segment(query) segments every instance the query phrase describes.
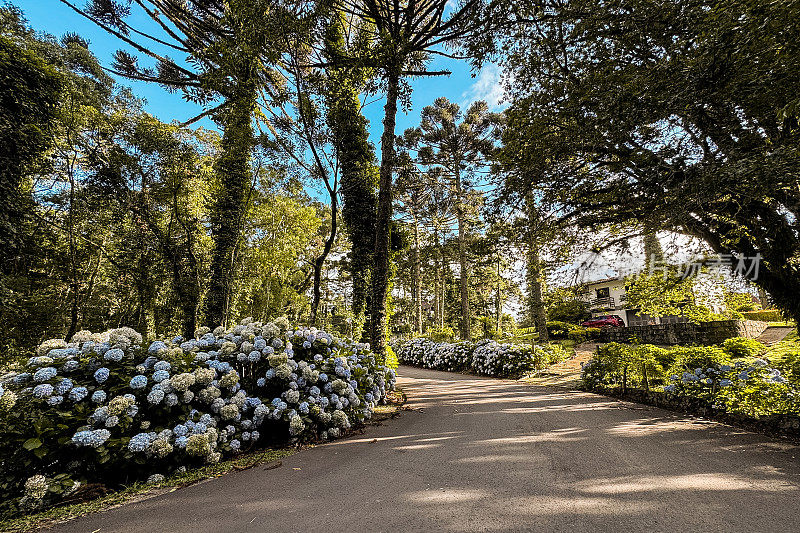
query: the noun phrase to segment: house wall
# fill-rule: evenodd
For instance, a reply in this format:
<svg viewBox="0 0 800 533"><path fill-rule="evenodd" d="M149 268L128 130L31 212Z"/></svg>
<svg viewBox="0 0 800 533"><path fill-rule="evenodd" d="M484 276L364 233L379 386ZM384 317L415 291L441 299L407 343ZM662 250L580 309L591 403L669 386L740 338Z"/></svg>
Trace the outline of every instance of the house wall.
<svg viewBox="0 0 800 533"><path fill-rule="evenodd" d="M587 287L588 292L584 293L583 298L587 303L598 298L596 289L609 288L609 297L614 300L614 309L601 309L595 310L590 308L592 317L615 314L621 317L627 326L628 318L624 311L625 307L625 302L624 297L626 292L624 280L611 280L601 283L592 284Z"/></svg>

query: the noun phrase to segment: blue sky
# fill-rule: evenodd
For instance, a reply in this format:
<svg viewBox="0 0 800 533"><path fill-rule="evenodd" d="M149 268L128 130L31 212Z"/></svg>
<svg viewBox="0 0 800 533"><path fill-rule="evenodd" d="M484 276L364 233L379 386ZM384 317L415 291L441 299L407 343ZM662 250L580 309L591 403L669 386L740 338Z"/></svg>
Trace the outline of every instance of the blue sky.
<svg viewBox="0 0 800 533"><path fill-rule="evenodd" d="M475 100L483 99L496 109L502 93L499 84L499 70L491 64L472 78L469 66L465 61L457 61L439 57L430 64L430 70L449 70L453 73L448 77L423 78L411 80L413 89L412 100L413 107L406 113L401 111L398 115L396 132L401 134L404 129L417 125L422 108L432 103L435 98L443 96L464 106ZM115 50L124 46L120 41L82 17L58 0L11 0L21 8L33 28L59 37L68 32L77 33L90 42L90 49L100 60L102 64L108 66ZM184 121L202 112L202 108L183 99L181 93L169 93L156 84L120 79L121 83L132 88L135 95L146 100L145 109L166 123L173 120ZM372 140L378 148L382 125L383 101L380 94L367 99L365 114L370 121L370 132ZM134 27L151 28L153 23L145 16L137 17L135 10L130 21ZM211 120L206 119L195 124L208 128L216 128ZM81 7L86 0L74 0Z"/></svg>

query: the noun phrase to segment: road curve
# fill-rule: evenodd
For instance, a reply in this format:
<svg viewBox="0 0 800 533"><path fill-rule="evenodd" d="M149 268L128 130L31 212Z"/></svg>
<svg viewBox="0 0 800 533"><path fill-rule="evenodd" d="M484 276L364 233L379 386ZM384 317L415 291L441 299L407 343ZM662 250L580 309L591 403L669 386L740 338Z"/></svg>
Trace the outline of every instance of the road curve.
<svg viewBox="0 0 800 533"><path fill-rule="evenodd" d="M760 532L798 531L797 511L800 495L800 448L720 424L683 417L663 410L589 394L455 374L401 367L398 380L408 396L410 411L382 426L367 428L366 433L306 450L283 460L283 467L269 471L260 467L231 474L164 495L58 525L52 532L174 532L459 531L725 531Z"/></svg>

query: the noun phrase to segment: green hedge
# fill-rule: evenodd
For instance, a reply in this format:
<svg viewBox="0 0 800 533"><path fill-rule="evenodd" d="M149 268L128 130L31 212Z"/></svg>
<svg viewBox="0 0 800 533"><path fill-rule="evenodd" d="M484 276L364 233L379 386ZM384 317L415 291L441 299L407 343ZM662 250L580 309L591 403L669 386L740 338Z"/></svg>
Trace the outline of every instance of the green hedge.
<svg viewBox="0 0 800 533"><path fill-rule="evenodd" d="M758 311L750 311L741 313L745 319L750 320L769 322L780 322L785 320L785 318L779 310L762 310Z"/></svg>

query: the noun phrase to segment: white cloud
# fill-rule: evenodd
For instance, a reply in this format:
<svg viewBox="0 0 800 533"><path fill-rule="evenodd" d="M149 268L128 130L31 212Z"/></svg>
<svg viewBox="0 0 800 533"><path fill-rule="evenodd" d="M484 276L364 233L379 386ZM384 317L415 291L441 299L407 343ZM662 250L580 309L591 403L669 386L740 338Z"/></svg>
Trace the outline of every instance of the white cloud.
<svg viewBox="0 0 800 533"><path fill-rule="evenodd" d="M507 105L502 102L504 91L501 79L502 72L498 66L494 64L485 64L469 89L462 93L462 107L466 108L470 104L476 101L481 100L485 100L491 110L496 111L503 108Z"/></svg>

